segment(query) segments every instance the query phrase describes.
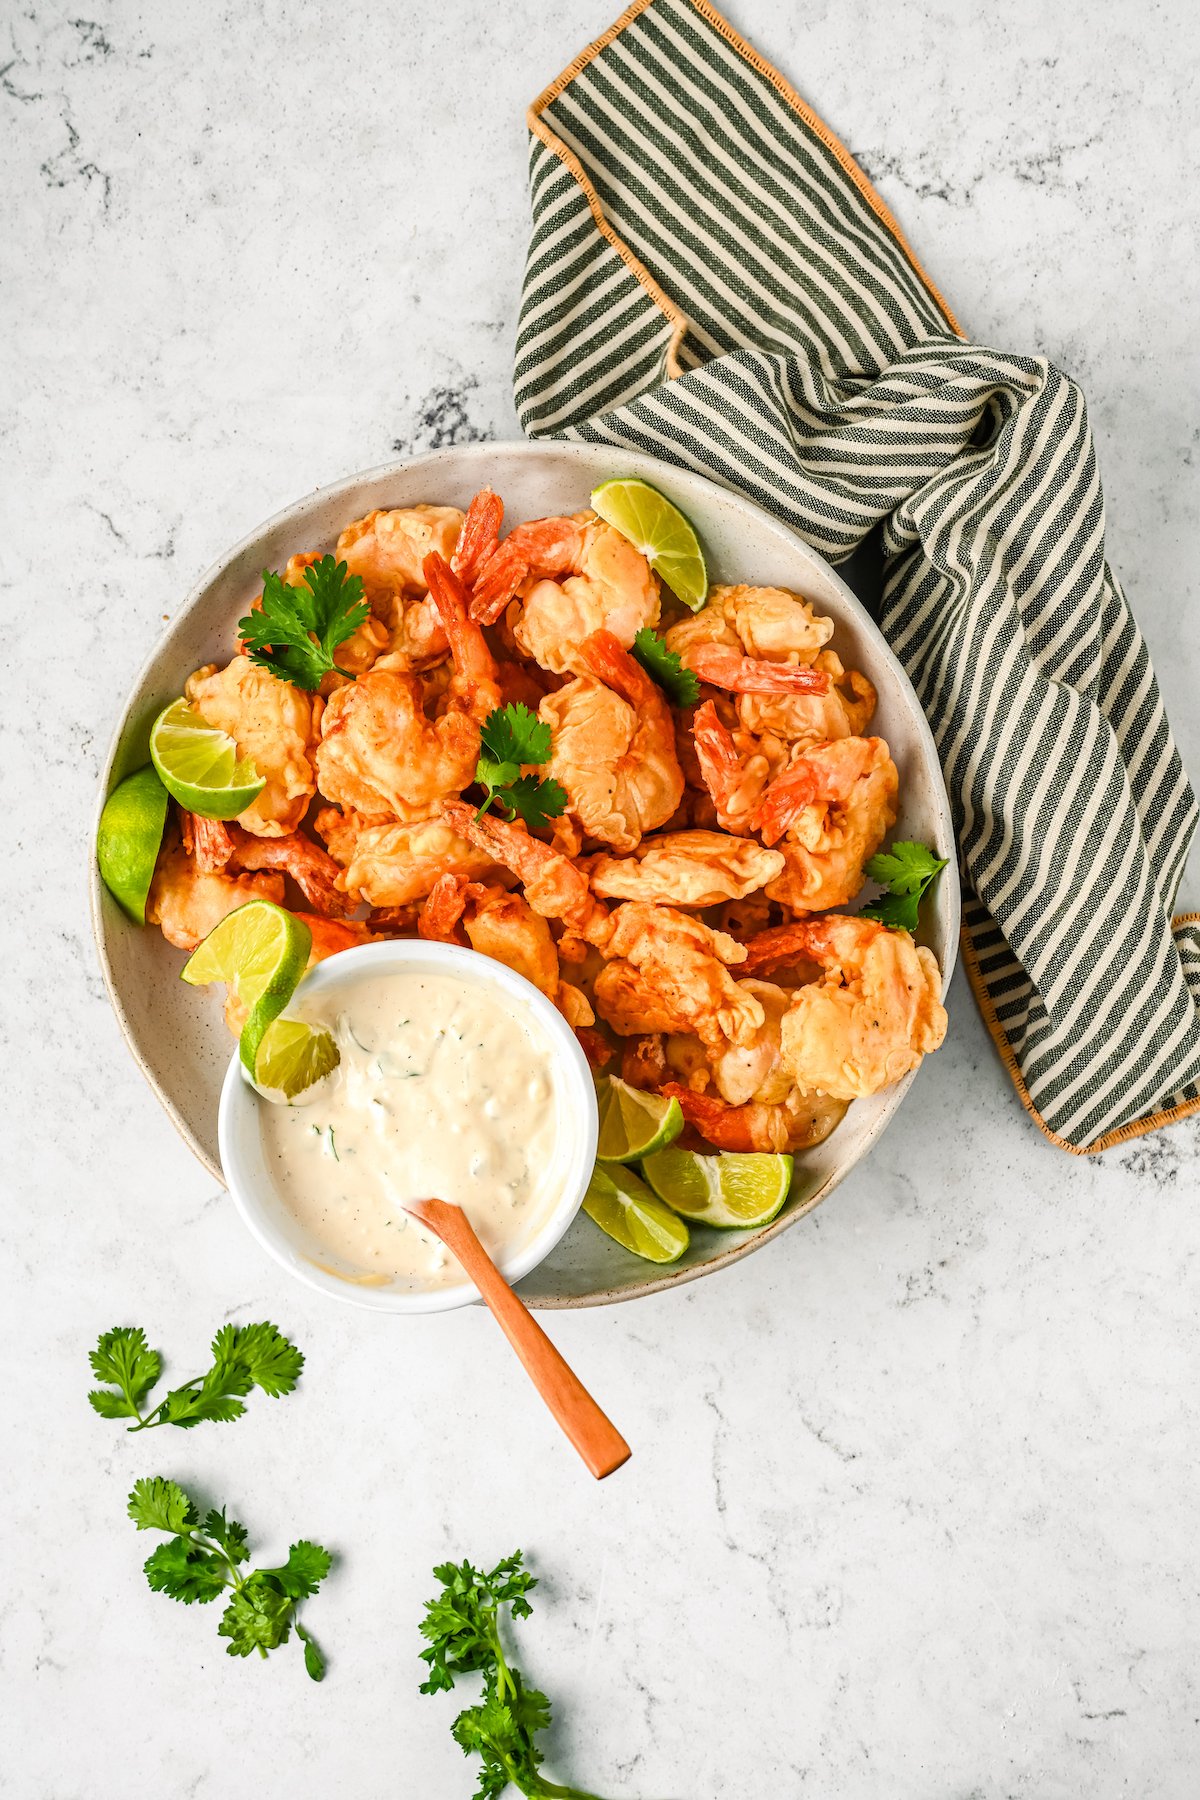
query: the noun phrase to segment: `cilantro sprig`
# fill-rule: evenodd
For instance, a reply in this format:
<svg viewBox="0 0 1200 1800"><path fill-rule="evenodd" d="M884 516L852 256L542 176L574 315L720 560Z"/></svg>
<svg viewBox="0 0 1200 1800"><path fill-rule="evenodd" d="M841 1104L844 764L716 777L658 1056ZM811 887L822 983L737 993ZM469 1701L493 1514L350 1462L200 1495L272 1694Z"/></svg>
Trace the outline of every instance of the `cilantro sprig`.
<svg viewBox="0 0 1200 1800"><path fill-rule="evenodd" d="M920 902L946 863L925 845L910 840L893 843L890 852L877 854L867 861L864 871L870 879L882 885L887 891L876 900L862 909L862 915L893 928L914 932L918 924Z"/></svg>
<svg viewBox="0 0 1200 1800"><path fill-rule="evenodd" d="M648 626L636 632L632 648L632 656L663 691L671 705L681 708L693 705L699 700L699 681L694 671L684 666L678 653L669 649L663 639Z"/></svg>
<svg viewBox="0 0 1200 1800"><path fill-rule="evenodd" d="M261 1658L287 1641L292 1629L303 1644L305 1668L312 1679L320 1682L325 1672L325 1660L315 1640L296 1618L298 1603L316 1593L332 1564L327 1550L304 1538L291 1545L286 1562L279 1567L244 1570L249 1557L248 1535L243 1525L212 1508L202 1516L188 1494L177 1483L159 1476L137 1480L128 1500L128 1514L139 1530L158 1530L172 1535L149 1556L143 1567L151 1589L186 1604L207 1604L224 1594L229 1595L217 1632L228 1641L226 1654L244 1658L257 1651Z"/></svg>
<svg viewBox="0 0 1200 1800"><path fill-rule="evenodd" d="M527 1685L520 1671L506 1656L501 1635L501 1612L506 1605L513 1620L531 1615L528 1593L537 1584L518 1550L486 1574L466 1562L440 1564L433 1571L442 1591L427 1603L420 1630L429 1643L419 1654L430 1670L419 1691L426 1694L453 1690L458 1676L479 1673L484 1679L480 1702L459 1712L451 1731L465 1754L481 1758L475 1800L496 1800L511 1784L530 1800L598 1800L595 1796L573 1786L554 1783L541 1774L542 1756L535 1739L550 1726L551 1706L545 1694Z"/></svg>
<svg viewBox="0 0 1200 1800"><path fill-rule="evenodd" d="M119 1327L102 1334L89 1359L94 1375L106 1385L90 1392L87 1399L101 1418L135 1420L128 1428L132 1433L167 1424L188 1429L203 1421L229 1422L245 1414L244 1397L255 1387L274 1398L292 1392L303 1367L304 1355L271 1324L265 1322L242 1326L227 1324L220 1328L211 1343L212 1365L207 1372L171 1389L159 1403L144 1411L146 1399L162 1373L162 1357L149 1346L141 1327Z"/></svg>
<svg viewBox="0 0 1200 1800"><path fill-rule="evenodd" d="M279 679L309 690L316 690L329 672L347 673L339 669L332 654L370 616L360 576L348 574L347 565L328 554L303 570L303 586L291 586L277 572L263 571L264 590L260 605L239 621L238 631L252 661Z"/></svg>
<svg viewBox="0 0 1200 1800"><path fill-rule="evenodd" d="M475 815L480 818L495 804L509 821L519 817L534 829L561 815L566 805L566 792L557 781L521 772L525 767L543 765L551 755L552 735L550 726L520 702L494 709L480 729L480 751L474 780L484 787L487 797Z"/></svg>

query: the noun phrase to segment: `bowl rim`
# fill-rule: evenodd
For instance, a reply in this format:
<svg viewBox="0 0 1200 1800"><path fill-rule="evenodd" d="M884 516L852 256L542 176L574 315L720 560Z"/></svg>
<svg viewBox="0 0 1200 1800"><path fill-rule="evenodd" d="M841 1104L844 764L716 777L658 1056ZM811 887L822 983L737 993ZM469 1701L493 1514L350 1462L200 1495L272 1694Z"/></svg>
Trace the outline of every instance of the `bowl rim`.
<svg viewBox="0 0 1200 1800"><path fill-rule="evenodd" d="M104 757L87 845L90 920L103 983L122 1034L142 1074L188 1149L215 1179L225 1186L225 1175L193 1137L185 1118L144 1058L116 984L106 948L102 890L94 849L100 814L112 787L114 770L135 701L158 657L162 641L190 615L222 572L266 534L283 527L317 501L333 500L366 484L398 478L426 468L434 475L450 463L482 464L498 456L534 459L549 452L586 463L604 448L630 475L698 483L725 495L768 532L782 534L830 582L872 646L872 655L888 667L910 698L910 723L937 800L939 837L952 851L939 883L939 902L946 920L941 999L946 999L958 952L961 910L952 812L932 732L910 678L865 606L830 562L786 522L710 471L668 462L649 453L568 440L488 439L385 461L314 488L262 520L206 567L148 650L127 690ZM527 1296L529 1305L541 1310L572 1310L634 1300L678 1287L735 1264L789 1229L821 1203L873 1149L920 1070L911 1072L890 1090L891 1100L865 1137L852 1165L831 1172L802 1204L787 1209L762 1230L723 1245L703 1263L649 1267L645 1279L626 1285L577 1294Z"/></svg>
<svg viewBox="0 0 1200 1800"><path fill-rule="evenodd" d="M531 1272L557 1246L579 1212L594 1164L598 1130L598 1105L589 1065L575 1034L551 1001L522 974L462 946L421 939L381 939L377 943L355 946L312 967L302 979L289 1005L368 975L411 967L452 974L525 1007L541 1027L564 1079L560 1092L561 1125L571 1133L563 1194L525 1247L493 1259L510 1285ZM395 1314L422 1314L453 1310L480 1300L479 1290L469 1280L417 1291L357 1284L328 1272L289 1245L283 1232L276 1226L240 1146L241 1133L254 1131L247 1109L273 1104L256 1094L235 1049L222 1084L218 1115L218 1138L227 1188L241 1219L260 1247L297 1280L337 1301L376 1312Z"/></svg>

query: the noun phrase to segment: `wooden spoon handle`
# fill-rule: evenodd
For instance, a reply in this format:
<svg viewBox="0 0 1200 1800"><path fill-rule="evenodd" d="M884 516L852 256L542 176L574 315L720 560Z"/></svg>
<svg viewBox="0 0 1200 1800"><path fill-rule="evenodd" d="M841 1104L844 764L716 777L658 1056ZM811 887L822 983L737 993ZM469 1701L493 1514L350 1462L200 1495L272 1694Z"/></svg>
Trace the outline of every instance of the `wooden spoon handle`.
<svg viewBox="0 0 1200 1800"><path fill-rule="evenodd" d="M556 1420L596 1479L603 1479L629 1459L631 1449L492 1262L462 1208L432 1198L415 1204L410 1209L433 1229L459 1261L487 1304Z"/></svg>

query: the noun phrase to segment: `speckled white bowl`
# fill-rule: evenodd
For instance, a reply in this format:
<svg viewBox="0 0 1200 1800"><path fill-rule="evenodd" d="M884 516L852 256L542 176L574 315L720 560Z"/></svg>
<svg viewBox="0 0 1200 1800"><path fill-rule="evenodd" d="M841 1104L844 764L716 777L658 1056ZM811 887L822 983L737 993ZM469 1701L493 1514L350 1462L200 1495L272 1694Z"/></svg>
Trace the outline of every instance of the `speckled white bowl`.
<svg viewBox="0 0 1200 1800"><path fill-rule="evenodd" d="M342 527L372 509L430 502L465 504L485 481L501 492L511 519L578 511L600 480L619 475L643 476L686 511L702 537L713 581L780 585L803 593L836 622L835 646L847 664L863 669L879 692L879 708L871 728L887 739L901 773L901 809L894 835L932 843L950 860L932 902L923 909L921 940L935 952L948 983L956 954L959 910L951 816L932 737L911 685L868 614L834 570L787 527L753 504L703 477L642 456L588 444L476 443L353 475L298 502L253 531L198 581L146 663L125 708L105 767L97 809L119 779L146 761L149 724L199 664L227 659L262 568L280 566L294 550L331 550ZM218 994L179 981L182 958L153 930L140 930L128 921L104 888L92 864L91 910L102 972L121 1027L146 1077L188 1144L217 1179L223 1179L217 1139L218 1102L230 1052ZM855 1104L827 1142L799 1155L791 1199L774 1222L756 1233L693 1232L691 1247L679 1262L664 1269L637 1259L581 1218L521 1286L528 1304L545 1307L587 1306L648 1294L711 1272L767 1244L825 1198L879 1138L905 1095L911 1076L885 1092Z"/></svg>
<svg viewBox="0 0 1200 1800"><path fill-rule="evenodd" d="M524 1245L496 1258L497 1265L511 1284L530 1274L556 1247L577 1215L594 1165L598 1125L596 1097L589 1066L577 1039L561 1014L528 980L505 966L463 947L399 938L350 949L312 968L297 990L295 1000L331 994L346 983L366 976L381 978L396 970L456 976L488 991L512 1013L526 1012L537 1022L555 1061L561 1136L565 1141L562 1186L543 1224ZM395 1285L358 1285L320 1265L321 1249L289 1211L272 1177L262 1143L261 1110L271 1104L251 1085L235 1050L223 1082L218 1117L218 1148L229 1193L251 1234L291 1275L330 1297L374 1311L411 1314L450 1310L480 1298L470 1282L418 1289Z"/></svg>

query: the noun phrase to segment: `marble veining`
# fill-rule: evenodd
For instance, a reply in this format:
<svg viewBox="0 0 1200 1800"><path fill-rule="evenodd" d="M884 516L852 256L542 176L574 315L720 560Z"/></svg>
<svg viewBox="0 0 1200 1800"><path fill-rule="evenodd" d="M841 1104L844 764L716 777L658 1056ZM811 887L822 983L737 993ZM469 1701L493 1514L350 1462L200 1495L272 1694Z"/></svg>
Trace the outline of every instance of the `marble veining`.
<svg viewBox="0 0 1200 1800"><path fill-rule="evenodd" d="M267 1263L173 1134L125 1051L96 972L85 908L85 870L99 764L124 692L159 628L203 568L259 520L314 486L395 455L516 433L508 376L526 238L524 106L616 10L615 0L559 8L304 6L293 0L217 10L92 0L85 18L53 0L17 0L0 19L1 582L10 673L0 727L6 798L4 1306L5 1579L0 1584L0 1674L6 1690L3 1792L17 1800L465 1797L469 1773L448 1732L454 1700L417 1697L416 1622L434 1560L526 1548L545 1579L522 1654L557 1700L553 1766L599 1792L651 1800L929 1800L1188 1799L1200 1754L1195 1561L1200 1121L1085 1161L1053 1151L1020 1111L962 984L953 986L951 1033L877 1151L825 1207L763 1255L676 1294L551 1321L551 1330L635 1443L630 1467L594 1490L477 1313L395 1322L331 1308ZM858 154L971 335L1058 360L1088 392L1107 492L1110 551L1147 635L1186 760L1200 772L1197 416L1194 8L1103 0L1084 14L1019 0L1002 9L740 0L732 15ZM288 1652L253 1667L223 1656L212 1616L150 1594L123 1501L133 1479L160 1471L232 1507L268 1555L305 1532L337 1550L338 1566L309 1615L331 1657L326 1686L313 1690ZM88 1413L86 1351L103 1327L136 1319L187 1374L222 1319L275 1318L309 1355L302 1389L237 1425L130 1438Z"/></svg>

